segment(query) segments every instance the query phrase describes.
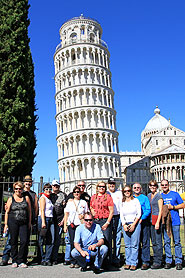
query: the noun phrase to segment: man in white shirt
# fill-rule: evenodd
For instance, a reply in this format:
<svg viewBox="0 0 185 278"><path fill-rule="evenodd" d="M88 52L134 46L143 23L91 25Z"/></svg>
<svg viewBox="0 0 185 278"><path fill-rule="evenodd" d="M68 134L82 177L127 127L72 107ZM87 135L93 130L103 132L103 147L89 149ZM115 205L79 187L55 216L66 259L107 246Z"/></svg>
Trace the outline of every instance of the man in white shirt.
<svg viewBox="0 0 185 278"><path fill-rule="evenodd" d="M121 241L122 227L120 217L120 203L122 200L122 193L121 191L116 189L116 182L114 178L112 177L110 177L108 181L108 189L107 193L110 194L113 200L114 206L114 214L112 220L112 232L113 246L113 250L112 265L114 265L116 267L120 267L120 253Z"/></svg>

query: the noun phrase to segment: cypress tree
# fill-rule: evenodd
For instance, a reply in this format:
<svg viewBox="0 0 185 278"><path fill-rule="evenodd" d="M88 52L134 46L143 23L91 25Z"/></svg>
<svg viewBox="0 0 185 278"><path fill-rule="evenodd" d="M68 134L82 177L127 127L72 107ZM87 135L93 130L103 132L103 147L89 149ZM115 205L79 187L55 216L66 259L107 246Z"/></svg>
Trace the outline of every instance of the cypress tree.
<svg viewBox="0 0 185 278"><path fill-rule="evenodd" d="M34 82L34 71L32 58L29 45L28 28L29 25L28 12L29 7L28 0L0 0L0 177L9 177L7 176L21 177L27 174L31 174L34 163L35 156L34 152L36 145L36 139L35 134L37 117L35 113L36 112Z"/></svg>

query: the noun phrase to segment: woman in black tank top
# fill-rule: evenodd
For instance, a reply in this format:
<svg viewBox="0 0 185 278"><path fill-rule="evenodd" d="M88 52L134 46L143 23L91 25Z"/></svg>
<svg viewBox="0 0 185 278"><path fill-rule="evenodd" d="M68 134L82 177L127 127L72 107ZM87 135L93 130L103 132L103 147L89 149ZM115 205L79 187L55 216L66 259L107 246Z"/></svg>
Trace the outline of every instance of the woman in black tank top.
<svg viewBox="0 0 185 278"><path fill-rule="evenodd" d="M26 266L27 259L27 254L28 230L31 225L31 205L30 200L28 196L22 196L23 188L23 184L20 182L15 182L13 185L14 192L13 196L8 199L7 203L7 207L5 215L5 223L4 232L6 232L9 227L10 237L12 263L12 267L16 268L17 266L24 268L28 267ZM20 238L20 246L18 252L18 235Z"/></svg>

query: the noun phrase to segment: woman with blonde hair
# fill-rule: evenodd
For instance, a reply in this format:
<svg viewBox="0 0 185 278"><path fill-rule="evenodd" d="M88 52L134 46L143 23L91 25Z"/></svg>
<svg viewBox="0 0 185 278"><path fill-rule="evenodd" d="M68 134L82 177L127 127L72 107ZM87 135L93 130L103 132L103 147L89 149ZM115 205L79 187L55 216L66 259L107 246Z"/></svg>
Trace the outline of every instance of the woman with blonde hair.
<svg viewBox="0 0 185 278"><path fill-rule="evenodd" d="M106 193L107 187L105 182L103 181L99 181L96 187L96 192L98 192L91 197L90 206L91 212L94 218L95 223L100 225L103 232L103 234L105 238L105 244L108 246L109 250L109 255L108 253L110 264L112 261L111 247L112 241L112 232L111 221L113 216L114 210L114 205L112 197L108 194Z"/></svg>
<svg viewBox="0 0 185 278"><path fill-rule="evenodd" d="M120 205L120 216L123 228L123 233L125 245L125 259L126 263L124 267L125 270L129 270L129 269L133 271L136 270L138 261L138 255L139 247L140 235L141 227L139 221L139 220L141 216L141 207L140 203L138 199L133 197L132 190L133 189L129 186L125 186L122 190L123 196L122 202Z"/></svg>
<svg viewBox="0 0 185 278"><path fill-rule="evenodd" d="M7 206L5 214L5 222L4 233L6 233L9 227L10 237L11 252L12 262L12 267L14 268L18 267L27 268L27 251L28 253L27 244L28 240L29 230L31 226L31 205L30 200L28 196L23 196L23 186L22 182L18 181L13 184L13 188L14 192L12 197L9 198L7 202ZM18 235L20 238L20 246L18 251Z"/></svg>

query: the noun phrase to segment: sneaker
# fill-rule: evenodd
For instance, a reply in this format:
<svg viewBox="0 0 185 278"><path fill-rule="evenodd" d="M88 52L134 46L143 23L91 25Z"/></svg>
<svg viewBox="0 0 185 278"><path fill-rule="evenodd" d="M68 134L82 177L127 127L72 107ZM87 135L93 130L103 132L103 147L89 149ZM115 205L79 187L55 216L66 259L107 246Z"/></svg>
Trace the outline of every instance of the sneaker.
<svg viewBox="0 0 185 278"><path fill-rule="evenodd" d="M141 270L148 270L149 269L149 265L148 264L144 264L141 266Z"/></svg>
<svg viewBox="0 0 185 278"><path fill-rule="evenodd" d="M12 268L17 268L18 267L17 263L12 263Z"/></svg>
<svg viewBox="0 0 185 278"><path fill-rule="evenodd" d="M27 264L23 263L22 263L18 265L19 267L24 268L28 268Z"/></svg>
<svg viewBox="0 0 185 278"><path fill-rule="evenodd" d="M95 274L100 274L101 272L102 271L98 268L94 266L93 271Z"/></svg>
<svg viewBox="0 0 185 278"><path fill-rule="evenodd" d="M46 264L48 266L52 266L52 263L49 261L47 261Z"/></svg>
<svg viewBox="0 0 185 278"><path fill-rule="evenodd" d="M164 269L170 269L171 268L171 264L169 263L167 263L164 265Z"/></svg>
<svg viewBox="0 0 185 278"><path fill-rule="evenodd" d="M85 266L86 267L81 267L80 271L81 269L81 272L86 272L87 271L87 267Z"/></svg>
<svg viewBox="0 0 185 278"><path fill-rule="evenodd" d="M70 268L75 268L75 265L74 264L70 264Z"/></svg>
<svg viewBox="0 0 185 278"><path fill-rule="evenodd" d="M70 261L64 261L63 265L66 266L66 265L70 265Z"/></svg>
<svg viewBox="0 0 185 278"><path fill-rule="evenodd" d="M156 264L154 263L151 267L151 269L160 269L161 267L161 265L160 264Z"/></svg>
<svg viewBox="0 0 185 278"><path fill-rule="evenodd" d="M8 262L2 260L0 263L0 266L4 266L8 265Z"/></svg>
<svg viewBox="0 0 185 278"><path fill-rule="evenodd" d="M79 268L81 267L77 264L75 264L74 266L75 268Z"/></svg>
<svg viewBox="0 0 185 278"><path fill-rule="evenodd" d="M43 266L47 266L47 262L46 261L42 261L41 264Z"/></svg>
<svg viewBox="0 0 185 278"><path fill-rule="evenodd" d="M182 270L182 264L178 263L177 265L176 263L176 270Z"/></svg>

